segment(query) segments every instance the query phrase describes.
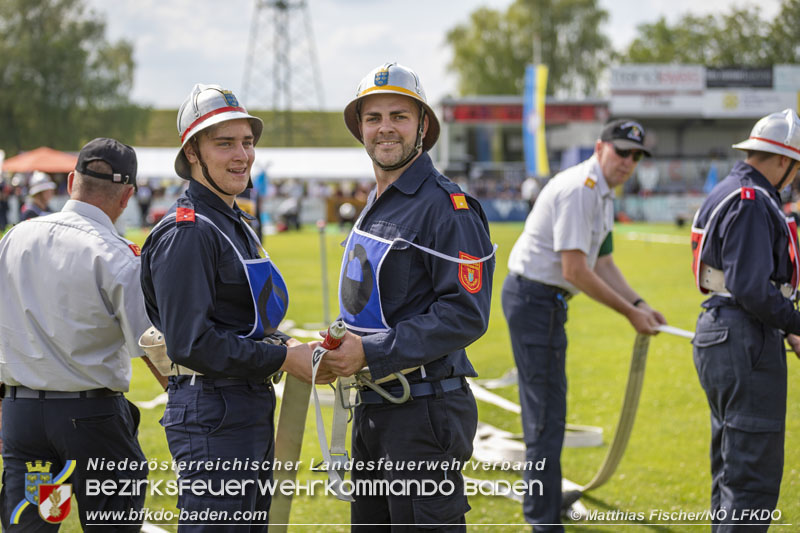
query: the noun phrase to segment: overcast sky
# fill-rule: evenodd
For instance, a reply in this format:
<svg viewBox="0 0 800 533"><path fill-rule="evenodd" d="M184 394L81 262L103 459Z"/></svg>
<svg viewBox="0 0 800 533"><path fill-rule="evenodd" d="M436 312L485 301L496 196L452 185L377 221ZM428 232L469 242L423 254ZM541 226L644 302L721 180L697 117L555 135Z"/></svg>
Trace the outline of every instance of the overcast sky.
<svg viewBox="0 0 800 533"><path fill-rule="evenodd" d="M110 41L125 38L134 44L136 67L133 100L157 108L177 108L196 82L221 84L239 94L242 87L250 26L255 0L87 0L90 6L105 17ZM371 69L387 61L396 61L417 70L432 104L447 94L455 94L455 78L445 69L452 55L445 43L446 32L457 24L465 22L475 8L483 5L505 9L512 0L407 0L400 2L385 0L308 0L324 93L324 104L327 109L341 110L351 98L360 79ZM671 22L690 10L697 14L727 11L731 5L760 5L764 17L776 16L780 0L600 0L600 4L611 14L605 29L617 49L621 49L634 37L636 25L652 22L663 15Z"/></svg>

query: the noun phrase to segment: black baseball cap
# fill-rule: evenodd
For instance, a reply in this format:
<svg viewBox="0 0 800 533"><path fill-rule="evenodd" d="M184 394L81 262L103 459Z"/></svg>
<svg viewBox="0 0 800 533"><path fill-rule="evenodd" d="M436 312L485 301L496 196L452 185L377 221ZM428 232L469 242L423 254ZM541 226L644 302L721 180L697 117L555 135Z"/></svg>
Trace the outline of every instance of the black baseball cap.
<svg viewBox="0 0 800 533"><path fill-rule="evenodd" d="M85 145L80 152L75 170L81 174L122 184L136 185L137 158L133 148L114 139L108 138L96 138ZM103 161L110 165L113 171L109 174L99 172L86 168L91 161Z"/></svg>
<svg viewBox="0 0 800 533"><path fill-rule="evenodd" d="M636 149L641 150L646 156L651 156L649 149L645 147L645 131L641 124L631 119L616 119L606 124L603 128L600 138L601 141L610 142L617 148L621 150Z"/></svg>

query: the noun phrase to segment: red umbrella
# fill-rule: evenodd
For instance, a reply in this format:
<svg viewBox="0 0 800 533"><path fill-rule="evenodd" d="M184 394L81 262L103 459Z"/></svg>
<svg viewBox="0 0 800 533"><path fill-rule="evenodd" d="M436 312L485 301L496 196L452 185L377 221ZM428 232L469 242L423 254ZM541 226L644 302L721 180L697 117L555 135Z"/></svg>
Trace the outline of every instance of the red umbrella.
<svg viewBox="0 0 800 533"><path fill-rule="evenodd" d="M77 156L69 153L63 152L46 147L41 147L30 151L24 152L6 160L2 166L2 170L6 172L31 172L37 170L48 173L68 173L75 169L77 161Z"/></svg>

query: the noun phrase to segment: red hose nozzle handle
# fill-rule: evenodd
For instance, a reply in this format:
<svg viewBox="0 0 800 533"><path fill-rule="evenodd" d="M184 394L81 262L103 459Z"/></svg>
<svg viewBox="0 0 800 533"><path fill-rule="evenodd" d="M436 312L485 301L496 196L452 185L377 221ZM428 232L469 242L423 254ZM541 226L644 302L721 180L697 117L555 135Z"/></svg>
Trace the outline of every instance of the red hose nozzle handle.
<svg viewBox="0 0 800 533"><path fill-rule="evenodd" d="M334 350L339 346L346 332L346 326L342 320L337 320L331 324L327 331L325 338L322 343L322 347L328 350Z"/></svg>

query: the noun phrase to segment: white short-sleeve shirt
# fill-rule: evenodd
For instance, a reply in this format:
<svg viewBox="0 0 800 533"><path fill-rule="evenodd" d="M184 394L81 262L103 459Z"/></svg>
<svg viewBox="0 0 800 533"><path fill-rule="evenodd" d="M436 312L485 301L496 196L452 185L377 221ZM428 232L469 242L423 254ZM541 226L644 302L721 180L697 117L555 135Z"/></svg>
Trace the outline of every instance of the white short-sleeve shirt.
<svg viewBox="0 0 800 533"><path fill-rule="evenodd" d="M575 294L581 291L566 281L562 274L561 252L567 250L580 250L586 254L589 267L594 269L601 244L613 227L613 192L609 187L595 155L589 159L557 174L544 187L526 220L524 229L511 251L508 263L510 272L538 282L563 288Z"/></svg>
<svg viewBox="0 0 800 533"><path fill-rule="evenodd" d="M97 206L69 199L61 212L23 222L12 228L0 242L0 268L3 278L0 288L0 381L10 385L20 385L39 390L80 391L105 387L117 391L128 391L131 377L131 358L142 355L137 339L150 325L146 316L140 282L140 261L138 247L118 234L109 217Z"/></svg>

